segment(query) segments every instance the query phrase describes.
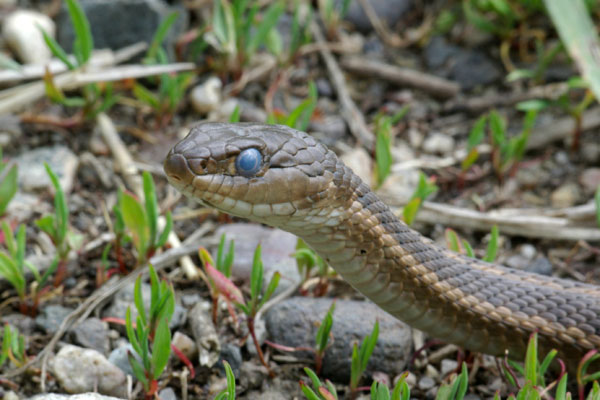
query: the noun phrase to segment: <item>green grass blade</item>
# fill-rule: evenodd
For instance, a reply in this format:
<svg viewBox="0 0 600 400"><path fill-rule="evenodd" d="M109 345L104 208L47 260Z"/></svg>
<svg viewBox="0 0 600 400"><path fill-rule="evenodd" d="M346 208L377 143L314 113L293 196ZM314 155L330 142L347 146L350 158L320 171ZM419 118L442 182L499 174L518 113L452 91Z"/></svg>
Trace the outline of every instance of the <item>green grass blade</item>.
<svg viewBox="0 0 600 400"><path fill-rule="evenodd" d="M592 91L597 99L600 99L600 68L598 54L600 54L600 44L595 26L587 10L583 0L543 0L549 14L561 39L571 56L575 61L583 77L589 84Z"/></svg>
<svg viewBox="0 0 600 400"><path fill-rule="evenodd" d="M261 44L265 43L268 34L271 29L274 28L280 16L284 10L285 6L284 2L278 1L271 5L263 15L263 18L255 33L251 37L246 50L249 55L252 55L258 48Z"/></svg>
<svg viewBox="0 0 600 400"><path fill-rule="evenodd" d="M153 373L154 379L158 379L168 362L171 349L171 334L168 326L168 322L164 319L161 319L157 326L154 338L152 350L152 365L154 366Z"/></svg>
<svg viewBox="0 0 600 400"><path fill-rule="evenodd" d="M73 50L80 66L86 63L89 59L94 46L91 30L89 22L77 0L66 0L68 10L73 26L75 34L75 40L73 46Z"/></svg>

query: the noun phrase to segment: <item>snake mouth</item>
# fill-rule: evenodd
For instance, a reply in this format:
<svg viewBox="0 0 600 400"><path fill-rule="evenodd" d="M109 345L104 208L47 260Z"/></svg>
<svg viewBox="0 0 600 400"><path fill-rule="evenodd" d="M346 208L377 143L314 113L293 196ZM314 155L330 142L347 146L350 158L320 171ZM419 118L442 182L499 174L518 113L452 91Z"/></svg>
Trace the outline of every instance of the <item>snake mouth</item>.
<svg viewBox="0 0 600 400"><path fill-rule="evenodd" d="M164 162L164 170L169 181L176 187L183 187L190 184L194 178L194 174L191 170L185 157L178 153L170 152Z"/></svg>

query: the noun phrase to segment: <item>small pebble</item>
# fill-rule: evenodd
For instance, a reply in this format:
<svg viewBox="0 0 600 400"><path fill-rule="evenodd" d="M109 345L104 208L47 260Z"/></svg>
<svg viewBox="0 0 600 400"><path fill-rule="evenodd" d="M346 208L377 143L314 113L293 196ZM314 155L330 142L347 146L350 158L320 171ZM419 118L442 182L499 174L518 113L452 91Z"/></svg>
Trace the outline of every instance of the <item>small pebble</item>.
<svg viewBox="0 0 600 400"><path fill-rule="evenodd" d="M428 153L433 154L440 154L444 155L449 153L454 150L455 143L454 139L450 136L440 133L432 133L423 143L423 150Z"/></svg>
<svg viewBox="0 0 600 400"><path fill-rule="evenodd" d="M222 83L220 79L216 77L210 77L209 79L193 88L190 93L190 100L196 112L204 115L220 107L222 100Z"/></svg>
<svg viewBox="0 0 600 400"><path fill-rule="evenodd" d="M530 244L525 244L520 247L519 251L521 255L527 259L533 259L537 253L536 247Z"/></svg>
<svg viewBox="0 0 600 400"><path fill-rule="evenodd" d="M456 371L458 364L456 360L448 359L443 359L441 362L441 368L440 366L441 372L441 376L444 377L453 372Z"/></svg>
<svg viewBox="0 0 600 400"><path fill-rule="evenodd" d="M564 184L554 191L552 193L550 197L551 199L551 203L554 208L562 208L571 207L575 205L578 201L580 197L580 190L578 185L574 183L567 183Z"/></svg>
<svg viewBox="0 0 600 400"><path fill-rule="evenodd" d="M31 10L17 10L9 15L4 21L2 33L5 40L10 47L17 55L22 62L26 64L42 64L50 60L52 54L45 42L42 34L40 28L44 30L50 37L55 38L56 27L53 21L47 15Z"/></svg>
<svg viewBox="0 0 600 400"><path fill-rule="evenodd" d="M584 170L580 176L579 181L585 191L592 193L594 193L600 185L600 168L589 168Z"/></svg>
<svg viewBox="0 0 600 400"><path fill-rule="evenodd" d="M423 391L427 391L435 386L435 382L432 378L427 376L423 376L418 382L418 388Z"/></svg>

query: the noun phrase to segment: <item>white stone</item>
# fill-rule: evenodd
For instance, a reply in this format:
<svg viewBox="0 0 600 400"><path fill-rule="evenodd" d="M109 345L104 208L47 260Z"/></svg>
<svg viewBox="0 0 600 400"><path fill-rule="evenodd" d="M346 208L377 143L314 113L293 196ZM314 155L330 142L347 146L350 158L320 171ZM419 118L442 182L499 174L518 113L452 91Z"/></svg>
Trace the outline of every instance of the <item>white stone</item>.
<svg viewBox="0 0 600 400"><path fill-rule="evenodd" d="M451 136L440 133L433 133L424 141L423 146L423 150L428 153L433 154L446 154L453 151L455 143L453 138Z"/></svg>
<svg viewBox="0 0 600 400"><path fill-rule="evenodd" d="M52 55L43 38L40 28L44 30L50 37L55 37L56 29L54 22L49 17L44 14L29 10L17 10L8 16L4 22L2 32L4 39L12 50L24 64L42 64L51 59Z"/></svg>
<svg viewBox="0 0 600 400"><path fill-rule="evenodd" d="M221 80L216 77L211 77L201 84L193 88L190 94L190 100L195 110L196 111L201 114L206 114L220 107L222 99L222 92L221 94L222 85Z"/></svg>
<svg viewBox="0 0 600 400"><path fill-rule="evenodd" d="M116 366L109 362L102 354L95 350L82 348L71 345L67 345L59 351L50 364L53 374L62 388L69 393L83 393L97 391L102 394L119 397L126 397L126 374Z"/></svg>

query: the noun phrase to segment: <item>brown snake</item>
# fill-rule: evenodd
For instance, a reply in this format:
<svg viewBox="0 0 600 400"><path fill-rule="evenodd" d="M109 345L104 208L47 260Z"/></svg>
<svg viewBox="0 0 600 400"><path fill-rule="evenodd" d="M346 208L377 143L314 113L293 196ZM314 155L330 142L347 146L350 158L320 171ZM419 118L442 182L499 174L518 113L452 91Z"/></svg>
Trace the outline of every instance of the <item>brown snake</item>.
<svg viewBox="0 0 600 400"><path fill-rule="evenodd" d="M498 356L508 351L511 358L522 360L529 336L538 331L541 355L555 347L571 370L587 351L600 348L600 287L528 273L456 254L435 244L407 226L331 151L307 134L281 125L206 123L197 126L171 150L163 165L170 183L190 198L221 211L286 230L302 238L350 284L386 311L403 321L433 336L469 349Z"/></svg>

